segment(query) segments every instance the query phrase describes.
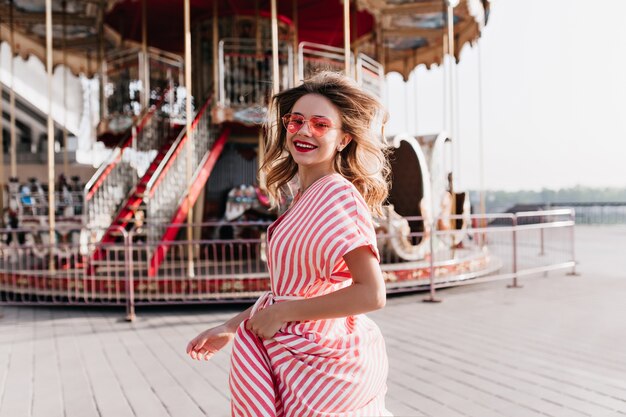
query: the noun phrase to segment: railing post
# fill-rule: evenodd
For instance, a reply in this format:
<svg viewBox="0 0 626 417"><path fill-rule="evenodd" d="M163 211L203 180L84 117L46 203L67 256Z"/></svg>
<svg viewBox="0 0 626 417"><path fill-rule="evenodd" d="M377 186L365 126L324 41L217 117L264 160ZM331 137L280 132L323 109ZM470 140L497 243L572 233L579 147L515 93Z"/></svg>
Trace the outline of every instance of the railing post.
<svg viewBox="0 0 626 417"><path fill-rule="evenodd" d="M225 57L224 52L224 40L220 40L218 46L218 59L217 68L218 76L217 74L218 84L218 92L217 101L221 107L226 105L225 94L225 65L224 61Z"/></svg>
<svg viewBox="0 0 626 417"><path fill-rule="evenodd" d="M124 238L126 265L126 321L133 323L136 317L135 312L134 287L134 273L133 262L134 262L132 246L134 232L130 232L130 234L125 234Z"/></svg>
<svg viewBox="0 0 626 417"><path fill-rule="evenodd" d="M570 219L572 222L570 229L570 246L571 256L573 264L572 269L567 275L572 276L579 276L580 274L576 271L576 267L577 261L576 262L575 241L575 209L571 209L570 214Z"/></svg>
<svg viewBox="0 0 626 417"><path fill-rule="evenodd" d="M297 63L298 73L298 78L299 82L302 82L304 78L304 47L303 43L300 43L298 47L297 55L298 65Z"/></svg>
<svg viewBox="0 0 626 417"><path fill-rule="evenodd" d="M436 218L431 226L431 231L429 241L430 251L429 270L430 274L429 291L429 297L422 300L424 302L434 303L438 303L443 300L436 298L435 289L435 260L434 239L437 231L436 227L438 223L437 218Z"/></svg>
<svg viewBox="0 0 626 417"><path fill-rule="evenodd" d="M545 256L546 252L545 237L545 231L546 229L543 224L547 222L545 222L545 217L541 215L541 226L539 229L539 243L540 251L538 255L536 256ZM548 271L544 271L543 274L544 278L548 276Z"/></svg>
<svg viewBox="0 0 626 417"><path fill-rule="evenodd" d="M517 233L518 219L517 214L514 214L512 219L513 225L512 238L513 266L512 264L513 270L513 279L512 284L507 285L508 288L521 288L522 286L518 284L518 267L517 244Z"/></svg>

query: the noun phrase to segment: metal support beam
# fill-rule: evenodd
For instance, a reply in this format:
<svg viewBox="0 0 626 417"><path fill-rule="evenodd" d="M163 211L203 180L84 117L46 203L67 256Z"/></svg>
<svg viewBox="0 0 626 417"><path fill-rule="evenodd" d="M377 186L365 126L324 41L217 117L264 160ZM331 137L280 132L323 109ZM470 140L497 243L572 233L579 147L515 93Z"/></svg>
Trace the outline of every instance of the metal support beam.
<svg viewBox="0 0 626 417"><path fill-rule="evenodd" d="M386 61L384 41L385 31L384 33L382 22L378 21L376 24L376 52L377 58L384 68L386 65Z"/></svg>
<svg viewBox="0 0 626 417"><path fill-rule="evenodd" d="M390 15L405 15L420 14L437 13L441 11L441 4L440 0L431 0L427 2L409 2L405 4L395 4L391 6L384 7L380 10L381 16Z"/></svg>
<svg viewBox="0 0 626 417"><path fill-rule="evenodd" d="M188 189L187 193L188 205L189 209L187 215L187 239L189 243L188 248L188 276L194 277L193 246L192 247L193 234L192 226L193 220L193 209L191 197L192 159L192 155L194 140L192 129L193 114L192 113L192 101L191 41L190 10L190 0L184 0L184 43L185 65L186 110L186 129L187 141L186 164L186 184Z"/></svg>
<svg viewBox="0 0 626 417"><path fill-rule="evenodd" d="M358 67L359 63L360 45L354 41L358 40L358 10L355 2L352 9L350 9L354 11L355 18L351 19L350 26L351 33L350 40L350 47L352 51L354 58L354 65L355 63L354 72L354 77L358 84L362 84L361 75Z"/></svg>
<svg viewBox="0 0 626 417"><path fill-rule="evenodd" d="M299 46L299 37L298 33L299 29L299 25L298 18L299 20L298 5L298 0L292 0L292 9L293 31L293 52L296 57L294 60L294 86L298 85L301 80L298 80L299 68L299 59L297 59L298 50Z"/></svg>
<svg viewBox="0 0 626 417"><path fill-rule="evenodd" d="M105 4L104 0L100 0L99 6L98 31L98 53L97 57L98 61L98 70L100 73L100 82L99 97L100 107L99 114L100 122L103 122L107 113L106 108L107 106L105 92L104 93L105 85L105 62L106 60L104 56L104 20Z"/></svg>
<svg viewBox="0 0 626 417"><path fill-rule="evenodd" d="M48 88L48 106L47 125L48 141L47 145L48 151L48 201L49 235L49 272L55 271L54 253L55 245L55 186L54 179L55 161L54 148L55 142L54 131L54 127L52 115L52 86L53 80L52 76L53 72L52 27L52 0L46 0L45 6L46 8L46 61Z"/></svg>
<svg viewBox="0 0 626 417"><path fill-rule="evenodd" d="M350 65L350 4L350 0L343 0L343 11L344 17L343 21L344 41L344 71L347 76L351 76Z"/></svg>
<svg viewBox="0 0 626 417"><path fill-rule="evenodd" d="M277 94L280 90L279 75L279 61L278 38L278 32L277 9L277 0L271 0L271 23L272 45L272 74L273 86L272 90L273 94Z"/></svg>
<svg viewBox="0 0 626 417"><path fill-rule="evenodd" d="M219 39L218 2L214 0L213 5L212 34L213 70L213 93L215 100L222 100L225 98L219 96L219 86L220 82L219 77ZM257 24L258 26L258 19Z"/></svg>
<svg viewBox="0 0 626 417"><path fill-rule="evenodd" d="M67 50L66 46L67 30L67 24L66 20L67 14L67 0L62 0L62 6L63 10L62 15L62 25L63 29L62 34L62 52L63 56L62 60L63 64L63 109L64 113L63 120L64 120L63 127L63 172L66 179L69 179L68 131L67 130L67 112L68 114L67 105Z"/></svg>
<svg viewBox="0 0 626 417"><path fill-rule="evenodd" d="M478 79L477 81L478 85L478 101L477 105L478 109L478 130L479 152L479 190L480 188L479 199L480 213L484 216L486 212L485 185L485 170L484 151L483 118L483 99L482 64L481 43L480 38L477 42L477 61L478 69L477 67ZM482 228L486 227L486 221L484 218L479 226Z"/></svg>
<svg viewBox="0 0 626 417"><path fill-rule="evenodd" d="M41 13L36 12L13 10L14 15L13 19L15 24L27 26L37 24L41 24L46 18L45 12ZM93 17L86 16L74 15L69 16L69 24L80 26L93 27L94 23ZM5 15L10 13L11 5L0 5L0 14ZM53 19L58 22L62 17L61 13L53 13Z"/></svg>
<svg viewBox="0 0 626 417"><path fill-rule="evenodd" d="M11 177L17 177L16 152L17 143L16 130L16 116L14 84L14 80L15 76L14 71L14 56L17 56L14 39L14 22L13 20L14 4L13 0L11 0L10 5L9 19L10 23L10 81L9 89L10 123L10 173Z"/></svg>
<svg viewBox="0 0 626 417"><path fill-rule="evenodd" d="M5 183L4 174L5 167L4 160L4 146L3 135L4 131L3 104L3 87L0 81L0 209L3 213L4 189L4 181ZM1 42L0 45L0 68L2 67L2 63ZM0 26L2 23L2 17L0 14Z"/></svg>
<svg viewBox="0 0 626 417"><path fill-rule="evenodd" d="M141 77L142 83L142 89L141 102L142 108L145 112L150 104L150 76L149 63L148 48L147 25L147 0L141 0L142 14L142 67L141 69L142 73Z"/></svg>
<svg viewBox="0 0 626 417"><path fill-rule="evenodd" d="M458 161L459 155L459 147L458 140L455 129L456 117L455 111L456 107L455 98L455 76L454 76L456 64L454 42L454 6L459 1L450 0L446 0L447 34L448 69L447 67L448 84L449 125L448 133L452 136L453 140L452 149L453 147L452 158L452 170L454 173L454 179L455 185L458 185L459 177ZM444 55L444 60L447 58ZM455 204L453 202L453 209Z"/></svg>

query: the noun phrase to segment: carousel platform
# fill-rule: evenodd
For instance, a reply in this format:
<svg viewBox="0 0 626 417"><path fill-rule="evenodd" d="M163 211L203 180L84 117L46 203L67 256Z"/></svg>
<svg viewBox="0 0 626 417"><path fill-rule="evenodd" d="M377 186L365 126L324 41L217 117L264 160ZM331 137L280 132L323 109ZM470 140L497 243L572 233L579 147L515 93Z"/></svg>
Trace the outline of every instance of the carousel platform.
<svg viewBox="0 0 626 417"><path fill-rule="evenodd" d="M599 227L576 226L579 276L569 276L563 271L528 276L519 281L523 288L510 289L501 281L453 288L437 292L442 304L422 303L423 293L389 297L386 308L371 314L385 335L390 362L387 406L397 416L459 417L622 416L626 413L626 362L620 346L626 344L623 328L626 261L621 253L626 242L626 226ZM228 416L228 352L221 352L208 362L195 362L185 356L185 343L203 328L218 323L246 306L242 305L143 308L134 323L125 322L119 310L102 308L5 306L1 310L0 332L0 417L29 416L103 417L140 416Z"/></svg>
<svg viewBox="0 0 626 417"><path fill-rule="evenodd" d="M55 273L51 273L46 262L31 253L12 263L29 266L20 270L0 271L0 300L8 303L93 304L122 304L128 299L131 280L134 302L161 303L245 302L254 300L269 289L269 276L264 262L238 259L224 260L212 260L202 256L194 262L194 277L188 277L187 261L183 259L172 260L158 277L148 276L148 262L133 259L132 265L124 258L102 260L96 263L88 258L71 256L58 260ZM466 247L457 249L439 249L435 253L434 279L438 287L454 286L470 280L488 276L498 272L503 266L502 259L491 254L488 248L471 244ZM428 289L431 279L431 268L430 255L419 261L383 262L381 266L388 294L423 290ZM8 269L12 264L11 252L6 250L0 252Z"/></svg>

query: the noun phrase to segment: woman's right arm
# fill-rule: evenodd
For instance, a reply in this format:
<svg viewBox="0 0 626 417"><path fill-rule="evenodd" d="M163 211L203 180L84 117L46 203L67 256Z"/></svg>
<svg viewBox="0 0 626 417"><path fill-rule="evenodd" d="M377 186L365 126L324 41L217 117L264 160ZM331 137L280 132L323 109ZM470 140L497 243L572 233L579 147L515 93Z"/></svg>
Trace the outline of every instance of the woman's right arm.
<svg viewBox="0 0 626 417"><path fill-rule="evenodd" d="M253 306L249 307L249 308L230 319L223 324L228 327L233 333L235 333L240 324L246 319L248 319L252 310Z"/></svg>
<svg viewBox="0 0 626 417"><path fill-rule="evenodd" d="M241 322L250 317L252 307L249 308L230 319L224 323L215 327L206 330L202 332L189 342L186 349L187 354L193 359L202 360L207 360L217 352L227 345L234 337L235 333Z"/></svg>

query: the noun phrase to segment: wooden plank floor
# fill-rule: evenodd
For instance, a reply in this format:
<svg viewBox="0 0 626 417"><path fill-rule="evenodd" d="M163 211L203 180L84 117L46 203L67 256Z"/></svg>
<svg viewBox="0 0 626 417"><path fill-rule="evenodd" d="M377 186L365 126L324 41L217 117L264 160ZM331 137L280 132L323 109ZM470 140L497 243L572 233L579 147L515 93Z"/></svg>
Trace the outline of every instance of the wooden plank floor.
<svg viewBox="0 0 626 417"><path fill-rule="evenodd" d="M576 228L581 276L568 276L562 271L522 280L523 289L507 289L503 281L441 291L442 304L421 303L424 294L390 297L386 309L370 314L385 334L390 363L388 407L396 416L473 417L591 416L596 417L626 416L626 226ZM0 417L40 416L44 417L203 416L227 416L229 412L228 372L229 351L221 352L208 362L195 362L187 358L184 351L187 341L204 328L221 322L244 306L140 308L136 323L124 323L121 310L95 308L1 307L0 332Z"/></svg>

